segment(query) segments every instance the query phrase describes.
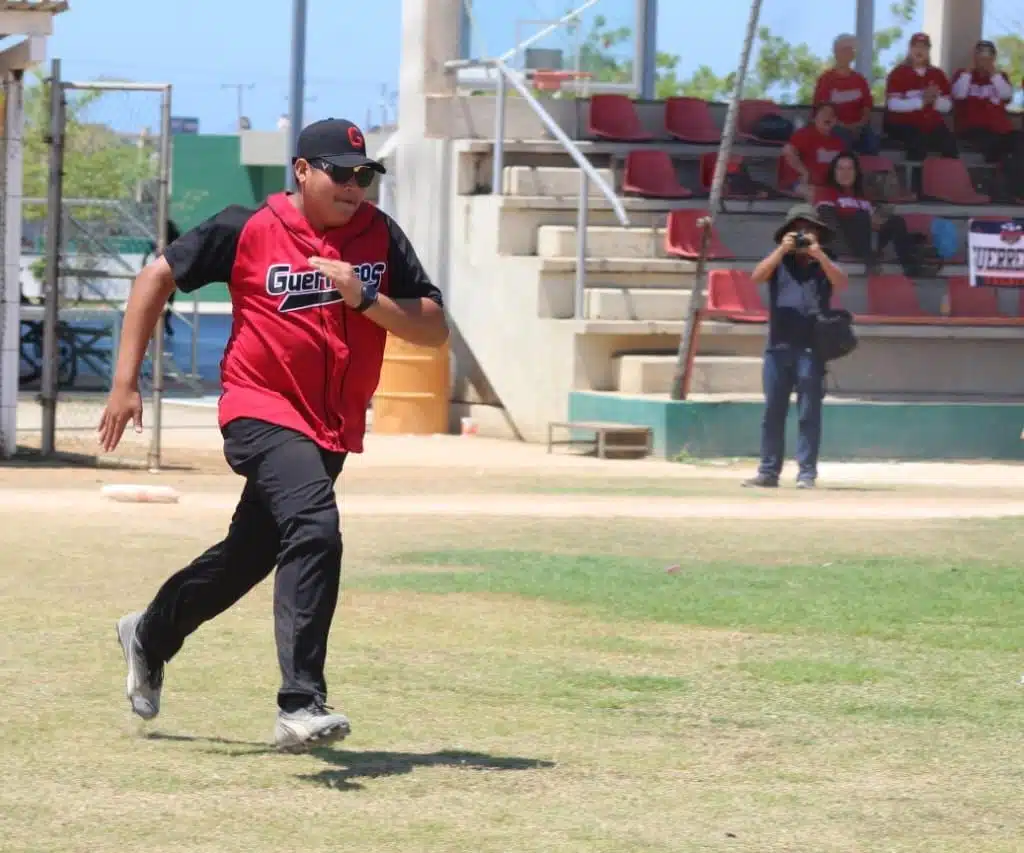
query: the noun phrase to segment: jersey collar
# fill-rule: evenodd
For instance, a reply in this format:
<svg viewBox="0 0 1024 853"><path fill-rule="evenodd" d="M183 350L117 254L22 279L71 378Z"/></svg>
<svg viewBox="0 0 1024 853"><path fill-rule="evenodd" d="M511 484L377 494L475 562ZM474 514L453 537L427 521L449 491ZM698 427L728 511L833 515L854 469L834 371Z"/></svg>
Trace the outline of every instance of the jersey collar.
<svg viewBox="0 0 1024 853"><path fill-rule="evenodd" d="M288 192L282 192L271 195L267 200L267 204L279 219L290 229L315 246L337 246L340 242L344 242L348 236L361 232L368 225L374 214L374 207L366 201L362 203L348 223L341 227L329 230L322 234L315 231L307 220L290 201Z"/></svg>

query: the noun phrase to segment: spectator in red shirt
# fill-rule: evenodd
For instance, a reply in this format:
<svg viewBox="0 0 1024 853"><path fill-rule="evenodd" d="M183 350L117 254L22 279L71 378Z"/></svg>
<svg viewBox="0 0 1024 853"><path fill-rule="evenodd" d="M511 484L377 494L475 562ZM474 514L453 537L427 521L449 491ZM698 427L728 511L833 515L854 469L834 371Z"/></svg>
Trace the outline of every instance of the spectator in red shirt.
<svg viewBox="0 0 1024 853"><path fill-rule="evenodd" d="M888 76L886 84L886 110L884 127L887 135L904 146L908 161L922 162L931 152L949 158L959 157L959 153L955 137L945 122L944 116L952 110L951 86L944 72L930 63L930 37L924 33L918 33L911 37L907 59L895 67ZM914 190L920 192L920 170L914 170Z"/></svg>
<svg viewBox="0 0 1024 853"><path fill-rule="evenodd" d="M798 191L810 201L813 195L813 188L824 184L827 177L829 165L835 157L846 148L844 141L832 133L836 123L835 107L830 103L819 103L812 108L811 123L794 132L783 149L782 155L799 176L791 189Z"/></svg>
<svg viewBox="0 0 1024 853"><path fill-rule="evenodd" d="M886 247L892 243L906 274L912 277L921 273L918 251L914 240L909 234L905 220L899 215L887 215L875 207L866 196L859 157L853 152L846 151L836 157L831 163L825 185L815 192L815 205L820 216L838 235L851 254L863 260L869 271L876 270ZM877 246L873 246L875 233L877 233Z"/></svg>
<svg viewBox="0 0 1024 853"><path fill-rule="evenodd" d="M879 154L881 146L879 136L870 125L871 111L874 104L869 84L866 78L852 68L857 46L856 37L850 34L842 34L834 40L833 50L835 62L834 67L824 72L818 79L813 96L813 104L830 103L835 107L837 122L832 132L844 141L849 148L864 154Z"/></svg>
<svg viewBox="0 0 1024 853"><path fill-rule="evenodd" d="M1005 106L1013 98L1013 88L1006 74L996 68L996 47L991 41L981 41L976 45L972 66L959 69L953 75L952 95L955 101L955 122L957 135L970 143L983 153L988 163L1002 162L1018 145L1018 135L1014 130Z"/></svg>

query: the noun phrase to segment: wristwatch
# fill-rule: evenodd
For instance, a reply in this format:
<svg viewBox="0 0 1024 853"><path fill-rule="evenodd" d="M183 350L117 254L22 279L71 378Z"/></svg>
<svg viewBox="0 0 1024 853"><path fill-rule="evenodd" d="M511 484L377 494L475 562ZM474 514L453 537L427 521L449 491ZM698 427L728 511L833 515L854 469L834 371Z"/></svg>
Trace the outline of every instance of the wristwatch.
<svg viewBox="0 0 1024 853"><path fill-rule="evenodd" d="M362 288L362 300L360 304L352 310L358 313L362 313L378 302L379 295L379 285L371 283L365 283Z"/></svg>

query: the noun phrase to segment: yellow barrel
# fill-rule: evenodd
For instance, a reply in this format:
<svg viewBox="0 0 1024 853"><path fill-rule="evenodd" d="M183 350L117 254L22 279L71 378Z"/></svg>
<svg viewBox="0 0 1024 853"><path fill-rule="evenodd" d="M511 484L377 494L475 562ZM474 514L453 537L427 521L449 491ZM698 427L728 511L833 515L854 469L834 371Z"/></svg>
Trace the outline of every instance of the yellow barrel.
<svg viewBox="0 0 1024 853"><path fill-rule="evenodd" d="M379 384L373 399L372 432L386 434L431 434L448 432L450 384L448 343L439 348L416 346L389 333L387 340Z"/></svg>

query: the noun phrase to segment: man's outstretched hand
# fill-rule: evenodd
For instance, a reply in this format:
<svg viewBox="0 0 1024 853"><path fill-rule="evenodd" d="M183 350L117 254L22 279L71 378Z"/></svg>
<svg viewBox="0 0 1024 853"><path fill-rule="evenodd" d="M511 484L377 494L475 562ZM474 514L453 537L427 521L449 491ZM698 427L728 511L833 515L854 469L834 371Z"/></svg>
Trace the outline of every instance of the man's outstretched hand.
<svg viewBox="0 0 1024 853"><path fill-rule="evenodd" d="M128 422L133 422L135 433L143 433L143 408L141 396L137 388L115 385L110 393L98 427L99 442L105 452L111 452L118 446Z"/></svg>

